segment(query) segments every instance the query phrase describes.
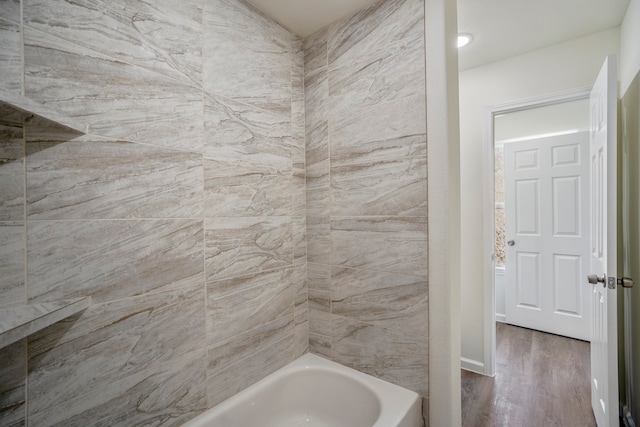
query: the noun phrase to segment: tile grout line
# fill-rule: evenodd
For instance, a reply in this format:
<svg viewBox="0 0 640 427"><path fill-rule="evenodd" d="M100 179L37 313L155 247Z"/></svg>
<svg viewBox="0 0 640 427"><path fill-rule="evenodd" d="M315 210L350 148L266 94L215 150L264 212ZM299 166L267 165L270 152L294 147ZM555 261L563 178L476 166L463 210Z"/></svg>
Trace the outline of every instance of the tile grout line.
<svg viewBox="0 0 640 427"><path fill-rule="evenodd" d="M21 95L24 96L26 92L25 87L25 49L24 26L24 9L23 0L20 0L20 19L19 26L20 30L21 48Z"/></svg>
<svg viewBox="0 0 640 427"><path fill-rule="evenodd" d="M289 89L290 87L289 108L290 112L289 117L289 133L291 137L291 146L289 152L291 168L290 180L291 184L290 189L290 209L289 213L291 216L292 243L291 262L293 267L292 274L292 279L289 284L292 289L292 299L291 304L293 309L292 314L294 341L291 354L287 358L287 363L295 359L297 355L297 339L296 306L298 283L297 285L295 271L296 237L294 233L294 228L293 214L295 203L296 186L295 173L294 151L298 142L293 136L293 128L298 124L294 122L293 100L294 96L294 77L297 69L296 56L296 41L295 37L291 37L290 52Z"/></svg>
<svg viewBox="0 0 640 427"><path fill-rule="evenodd" d="M331 272L333 265L333 256L332 249L333 235L331 227L331 222L333 206L333 197L331 178L331 129L329 125L330 107L330 100L329 61L329 39L331 35L328 29L326 36L325 49L325 62L324 66L326 75L326 92L327 100L326 105L327 113L325 117L327 129L327 157L328 171L327 169L329 193L328 196L329 211L328 220L329 234L328 238L329 266L329 318L330 318L328 334L330 338L330 358L334 361L334 339L333 328L334 318L332 310L333 282L332 283Z"/></svg>
<svg viewBox="0 0 640 427"><path fill-rule="evenodd" d="M24 119L22 123L23 161L23 238L24 250L23 254L24 260L24 302L28 303L28 235L27 212L27 149L26 147L27 133L26 123ZM24 371L24 422L26 427L29 427L28 405L29 407L29 379L28 375L29 369L29 354L28 337L23 339L24 357L25 362ZM21 93L24 97L26 92L25 65L25 49L24 26L24 0L20 0L20 24L21 56Z"/></svg>
<svg viewBox="0 0 640 427"><path fill-rule="evenodd" d="M200 39L200 85L201 108L202 114L201 118L202 122L202 142L201 164L202 172L202 183L201 204L202 248L202 259L203 273L202 282L204 301L204 338L203 336L205 365L204 370L206 407L210 408L210 400L208 371L209 347L207 344L208 340L208 323L207 278L206 255L206 230L205 191L206 184L205 169L205 155L204 155L207 139L205 112L204 69L204 56L205 8L204 1L200 2L201 9L200 18L201 18Z"/></svg>
<svg viewBox="0 0 640 427"><path fill-rule="evenodd" d="M307 318L306 333L306 353L310 352L310 332L309 309L308 253L308 241L307 218L307 172L306 149L306 117L307 115L305 97L305 91L306 87L305 82L306 67L304 57L305 59L304 39L301 39L300 43L302 60L302 73L301 77L302 91L302 105L303 111L302 120L302 144L304 172L304 210L304 233L305 255L304 270L305 290L306 320Z"/></svg>

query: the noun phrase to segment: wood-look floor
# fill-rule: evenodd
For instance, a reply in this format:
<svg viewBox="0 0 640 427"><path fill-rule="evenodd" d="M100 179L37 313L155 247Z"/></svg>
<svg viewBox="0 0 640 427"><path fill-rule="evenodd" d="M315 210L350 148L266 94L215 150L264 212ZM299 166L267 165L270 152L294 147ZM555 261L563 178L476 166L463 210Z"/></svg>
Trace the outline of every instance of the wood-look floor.
<svg viewBox="0 0 640 427"><path fill-rule="evenodd" d="M596 427L590 401L590 356L589 343L559 336L513 326L497 322L496 377L492 378L462 370L462 427L555 427Z"/></svg>

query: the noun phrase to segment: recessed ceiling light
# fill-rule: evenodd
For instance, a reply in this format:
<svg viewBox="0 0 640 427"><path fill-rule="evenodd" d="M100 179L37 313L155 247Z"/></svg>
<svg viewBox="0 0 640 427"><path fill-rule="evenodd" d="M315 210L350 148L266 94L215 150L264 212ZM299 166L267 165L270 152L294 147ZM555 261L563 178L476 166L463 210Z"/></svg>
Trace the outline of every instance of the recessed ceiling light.
<svg viewBox="0 0 640 427"><path fill-rule="evenodd" d="M458 36L457 43L457 47L460 48L465 46L469 44L473 40L473 36L470 34L464 33L460 33Z"/></svg>

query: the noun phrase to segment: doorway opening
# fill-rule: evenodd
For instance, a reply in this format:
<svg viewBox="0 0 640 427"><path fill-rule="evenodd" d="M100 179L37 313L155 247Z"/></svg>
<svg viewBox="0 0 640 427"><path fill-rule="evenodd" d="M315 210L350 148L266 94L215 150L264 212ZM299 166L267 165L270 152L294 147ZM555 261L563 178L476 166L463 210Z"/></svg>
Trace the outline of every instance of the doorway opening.
<svg viewBox="0 0 640 427"><path fill-rule="evenodd" d="M553 136L573 134L589 130L589 115L588 102L590 87L491 107L486 109L484 148L486 173L484 179L485 194L492 196L484 198L484 243L485 259L491 263L490 268L485 269L484 286L484 298L485 330L490 332L485 337L485 356L484 375L494 376L496 368L496 321L501 322L508 321L507 316L506 300L507 243L510 239L507 235L505 227L506 222L504 176L504 145Z"/></svg>

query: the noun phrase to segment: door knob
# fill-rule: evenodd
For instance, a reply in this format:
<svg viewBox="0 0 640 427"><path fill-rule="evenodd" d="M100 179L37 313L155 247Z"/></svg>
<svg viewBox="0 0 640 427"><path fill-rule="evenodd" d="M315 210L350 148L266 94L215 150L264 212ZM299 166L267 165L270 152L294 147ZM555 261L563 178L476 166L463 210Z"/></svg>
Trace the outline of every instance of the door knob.
<svg viewBox="0 0 640 427"><path fill-rule="evenodd" d="M624 277L617 280L618 284L625 288L631 288L634 286L634 282L633 279L626 277Z"/></svg>
<svg viewBox="0 0 640 427"><path fill-rule="evenodd" d="M590 284L597 285L598 283L602 283L604 287L605 285L606 287L606 277L604 274L602 277L598 277L597 274L591 274L589 275L588 276L588 281Z"/></svg>
<svg viewBox="0 0 640 427"><path fill-rule="evenodd" d="M508 246L513 246L515 245L515 241L513 240L509 240L507 243Z"/></svg>

